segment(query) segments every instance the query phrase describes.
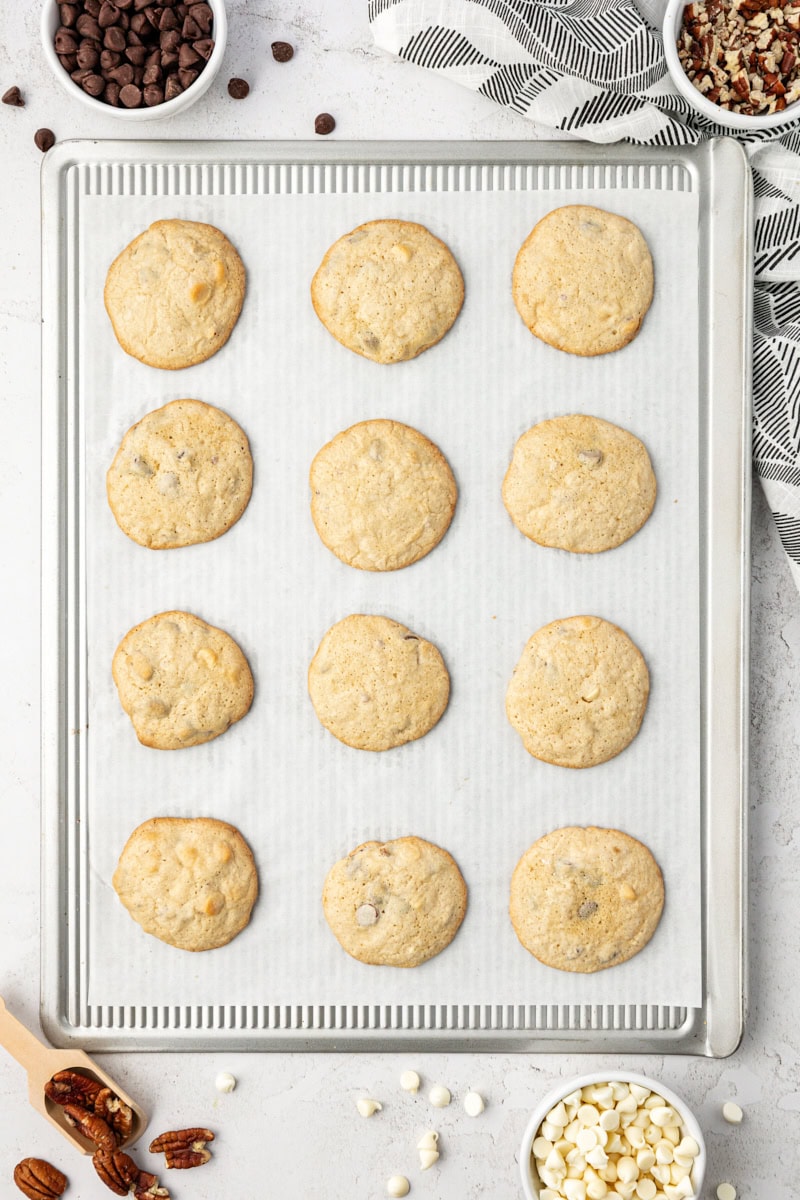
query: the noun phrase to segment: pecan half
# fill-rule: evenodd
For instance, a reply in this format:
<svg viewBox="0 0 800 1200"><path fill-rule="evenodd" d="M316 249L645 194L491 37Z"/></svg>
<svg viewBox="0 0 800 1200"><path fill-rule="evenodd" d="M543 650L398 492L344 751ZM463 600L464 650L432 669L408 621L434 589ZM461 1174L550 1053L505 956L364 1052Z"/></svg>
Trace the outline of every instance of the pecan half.
<svg viewBox="0 0 800 1200"><path fill-rule="evenodd" d="M53 1076L44 1086L45 1095L58 1105L74 1104L91 1110L94 1106L95 1098L102 1088L101 1084L94 1078L72 1070L57 1071Z"/></svg>
<svg viewBox="0 0 800 1200"><path fill-rule="evenodd" d="M93 1156L92 1161L99 1178L113 1193L126 1197L134 1184L138 1182L140 1171L133 1159L123 1151L98 1150Z"/></svg>
<svg viewBox="0 0 800 1200"><path fill-rule="evenodd" d="M67 1104L63 1106L64 1114L69 1123L78 1127L80 1133L99 1148L112 1151L117 1148L116 1138L112 1129L102 1117L77 1105Z"/></svg>
<svg viewBox="0 0 800 1200"><path fill-rule="evenodd" d="M205 1148L206 1143L214 1140L214 1134L210 1130L202 1128L190 1128L185 1130L171 1131L163 1134L152 1141L149 1148L151 1153L164 1152L166 1168L186 1169L202 1165L210 1159L211 1155Z"/></svg>
<svg viewBox="0 0 800 1200"><path fill-rule="evenodd" d="M57 1200L67 1188L68 1181L65 1175L51 1164L44 1160L29 1157L24 1159L15 1167L13 1176L15 1184L30 1200Z"/></svg>
<svg viewBox="0 0 800 1200"><path fill-rule="evenodd" d="M118 1143L122 1144L128 1139L131 1133L133 1124L133 1113L131 1108L114 1093L111 1089L106 1087L101 1089L97 1094L94 1101L94 1112L109 1124L114 1132Z"/></svg>

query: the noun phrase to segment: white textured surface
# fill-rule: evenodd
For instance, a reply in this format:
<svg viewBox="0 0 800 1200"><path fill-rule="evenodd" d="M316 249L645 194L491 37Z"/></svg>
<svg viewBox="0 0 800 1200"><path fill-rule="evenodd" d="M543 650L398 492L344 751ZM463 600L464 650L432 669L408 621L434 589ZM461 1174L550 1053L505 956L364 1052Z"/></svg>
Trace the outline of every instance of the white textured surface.
<svg viewBox="0 0 800 1200"><path fill-rule="evenodd" d="M656 1057L406 1055L108 1055L103 1062L153 1113L152 1131L206 1123L218 1132L211 1164L168 1180L176 1198L324 1197L328 1200L369 1200L382 1195L389 1175L408 1174L414 1198L512 1200L520 1194L516 1152L530 1109L559 1076L618 1066L661 1077L693 1105L707 1136L710 1164L704 1195L712 1198L720 1180L735 1182L740 1200L795 1200L800 1174L800 1036L797 1023L800 964L796 920L800 891L797 763L800 759L800 602L764 502L757 491L754 510L751 763L751 1003L747 1030L740 1050L727 1061ZM39 126L51 126L60 138L129 136L112 118L98 122L58 92L38 48L36 4L0 4L0 93L16 82L26 94L26 109L0 108L0 161L3 165L0 291L0 394L4 408L0 538L4 631L0 643L0 808L8 846L0 886L0 991L15 1014L36 1028L38 985L38 743L39 283L38 153L31 138ZM230 42L220 78L196 110L149 128L156 137L308 137L317 111L333 112L341 138L527 138L535 136L527 122L497 111L489 101L374 52L362 0L241 0L229 6ZM102 1190L90 1166L27 1106L23 1072L4 1054L0 1060L0 1196L13 1196L12 1166L26 1154L50 1158L72 1177L70 1196L98 1196ZM441 1134L441 1160L420 1175L415 1146L422 1130L435 1125ZM457 1103L434 1113L426 1098L432 1082L448 1084ZM232 74L248 78L254 90L244 102L230 101L223 85ZM460 1102L470 1088L486 1096L487 1110L477 1119L466 1118ZM270 58L269 43L278 37L296 44L293 62L279 66ZM358 1116L354 1101L365 1094L383 1101L384 1110L367 1123ZM400 1090L399 1074L412 1065L423 1077L417 1096ZM217 1093L213 1082L221 1068L235 1073L239 1085L230 1096ZM735 1098L746 1114L739 1128L724 1123L721 1105Z"/></svg>

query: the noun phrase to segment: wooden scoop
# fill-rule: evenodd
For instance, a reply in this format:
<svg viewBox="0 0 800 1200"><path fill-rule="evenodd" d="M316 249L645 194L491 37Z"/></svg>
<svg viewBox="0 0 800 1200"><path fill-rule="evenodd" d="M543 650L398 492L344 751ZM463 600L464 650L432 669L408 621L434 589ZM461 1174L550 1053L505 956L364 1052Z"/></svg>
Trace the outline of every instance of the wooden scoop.
<svg viewBox="0 0 800 1200"><path fill-rule="evenodd" d="M147 1115L86 1053L72 1049L64 1050L54 1049L42 1043L22 1024L7 1011L4 1000L0 996L0 1044L27 1070L30 1104L47 1119L83 1154L93 1154L98 1146L82 1134L79 1127L71 1125L67 1119L64 1108L45 1095L44 1086L57 1072L71 1071L80 1076L87 1076L109 1090L132 1110L131 1130L120 1143L119 1149L135 1141L144 1131L148 1122Z"/></svg>

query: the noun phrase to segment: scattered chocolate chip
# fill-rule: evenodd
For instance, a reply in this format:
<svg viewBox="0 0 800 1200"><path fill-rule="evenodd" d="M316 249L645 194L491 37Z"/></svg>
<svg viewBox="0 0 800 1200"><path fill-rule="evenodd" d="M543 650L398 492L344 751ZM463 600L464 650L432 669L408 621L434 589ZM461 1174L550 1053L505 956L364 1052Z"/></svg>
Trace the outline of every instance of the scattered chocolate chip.
<svg viewBox="0 0 800 1200"><path fill-rule="evenodd" d="M292 45L283 41L276 41L271 44L271 49L273 57L276 62L283 63L290 61L294 54L294 49Z"/></svg>
<svg viewBox="0 0 800 1200"><path fill-rule="evenodd" d="M250 90L249 84L244 79L238 78L231 78L228 84L228 93L234 99L238 100L246 98Z"/></svg>
<svg viewBox="0 0 800 1200"><path fill-rule="evenodd" d="M24 101L18 86L12 86L2 95L2 102L7 105L15 107L24 107Z"/></svg>
<svg viewBox="0 0 800 1200"><path fill-rule="evenodd" d="M329 135L335 128L336 123L332 115L327 113L321 113L316 117L314 125L315 132L320 135Z"/></svg>
<svg viewBox="0 0 800 1200"><path fill-rule="evenodd" d="M43 152L47 152L55 143L55 136L51 130L46 128L43 128L36 131L34 138L34 142L38 149Z"/></svg>

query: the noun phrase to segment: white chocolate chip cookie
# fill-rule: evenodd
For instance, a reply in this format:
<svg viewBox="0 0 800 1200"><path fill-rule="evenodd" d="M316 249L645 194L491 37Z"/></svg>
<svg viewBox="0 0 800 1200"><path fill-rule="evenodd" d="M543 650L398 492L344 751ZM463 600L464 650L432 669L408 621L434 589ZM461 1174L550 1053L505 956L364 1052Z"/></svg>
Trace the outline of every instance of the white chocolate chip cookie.
<svg viewBox="0 0 800 1200"><path fill-rule="evenodd" d="M387 219L367 222L338 239L328 250L311 283L311 297L316 314L335 339L354 352L377 363L387 364L412 359L441 340L455 321L463 304L464 288L461 272L449 248L422 225L400 220Z"/></svg>
<svg viewBox="0 0 800 1200"><path fill-rule="evenodd" d="M109 267L104 292L105 305L120 346L129 354L148 365L169 370L184 368L207 360L226 343L239 317L245 294L245 268L236 250L223 233L211 225L178 219L156 221L125 248Z"/></svg>
<svg viewBox="0 0 800 1200"><path fill-rule="evenodd" d="M448 671L436 646L408 630L405 626L383 616L352 614L332 626L323 637L309 667L308 688L313 706L322 724L341 741L354 748L375 751L390 749L422 737L437 723L447 706L450 684Z"/></svg>
<svg viewBox="0 0 800 1200"><path fill-rule="evenodd" d="M546 762L566 767L583 768L603 763L621 752L638 733L649 696L649 674L643 656L627 634L610 622L595 616L574 616L552 622L532 634L513 673L506 695L506 714L531 755Z"/></svg>
<svg viewBox="0 0 800 1200"><path fill-rule="evenodd" d="M253 855L239 831L230 824L213 818L150 818L134 830L122 851L112 882L122 903L144 931L178 948L191 951L202 951L225 945L247 925L258 894L258 877Z"/></svg>
<svg viewBox="0 0 800 1200"><path fill-rule="evenodd" d="M120 642L113 657L112 672L122 706L130 718L139 741L149 747L170 750L194 746L218 737L249 711L254 691L253 679L247 660L236 642L225 632L186 612L171 611L157 614L131 629Z"/></svg>
<svg viewBox="0 0 800 1200"><path fill-rule="evenodd" d="M401 967L415 967L441 952L454 938L466 913L467 888L456 862L447 851L416 836L408 836L384 843L373 841L362 844L331 868L323 888L323 909L330 928L344 950L354 958L367 964Z"/></svg>
<svg viewBox="0 0 800 1200"><path fill-rule="evenodd" d="M213 540L228 530L242 515L251 495L253 467L247 436L237 423L219 409L194 399L175 400L149 413L127 431L106 476L108 503L119 526L134 542L152 549L169 549Z"/></svg>
<svg viewBox="0 0 800 1200"><path fill-rule="evenodd" d="M546 420L534 425L518 439L501 489L506 509L519 530L537 544L578 553L595 553L616 547L632 536L647 521L656 499L656 481L646 448L632 433L599 418L585 415L569 415Z"/></svg>
<svg viewBox="0 0 800 1200"><path fill-rule="evenodd" d="M615 829L562 827L540 838L523 854L512 874L509 915L521 944L543 964L565 971L589 974L627 961L650 941L658 925L664 905L664 886L661 872L649 849L637 840Z"/></svg>
<svg viewBox="0 0 800 1200"><path fill-rule="evenodd" d="M450 466L436 445L412 427L390 420L377 419L361 422L340 433L317 453L310 468L311 510L315 527L325 545L341 560L351 566L370 571L394 570L410 565L429 553L438 544L449 526L456 505L457 489Z"/></svg>
<svg viewBox="0 0 800 1200"><path fill-rule="evenodd" d="M639 228L624 217L586 205L568 205L552 211L538 222L518 252L513 271L512 288L513 300L525 324L536 337L556 348L576 355L593 356L614 351L628 344L638 332L653 297L654 278L652 256Z"/></svg>

